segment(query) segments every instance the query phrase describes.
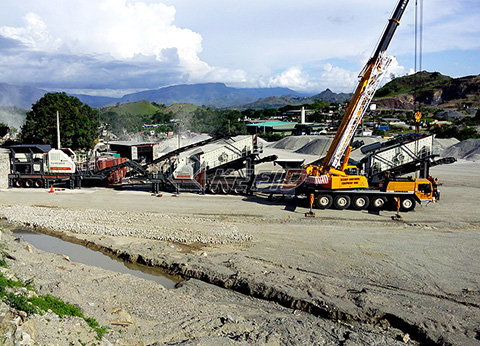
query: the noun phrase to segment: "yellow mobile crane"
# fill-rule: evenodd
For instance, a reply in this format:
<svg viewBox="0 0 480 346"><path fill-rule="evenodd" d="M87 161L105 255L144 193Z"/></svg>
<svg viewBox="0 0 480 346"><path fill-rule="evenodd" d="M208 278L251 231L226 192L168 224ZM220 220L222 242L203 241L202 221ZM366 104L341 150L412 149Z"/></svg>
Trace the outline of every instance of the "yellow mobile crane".
<svg viewBox="0 0 480 346"><path fill-rule="evenodd" d="M365 209L369 207L373 209L382 209L387 202L400 202L400 210L405 211L413 210L416 202L429 201L434 201L432 183L426 179L398 179L384 182L381 186L371 186L366 176L360 175L356 166L347 166L352 148L351 143L355 133L392 59L386 55L386 50L399 24L409 0L400 0L373 54L360 74L358 84L325 158L323 160L321 166L309 165L305 167L306 178L303 184L298 188L299 194L314 195L315 205L322 209L328 208L333 205L338 209L346 209L352 204L355 209Z"/></svg>

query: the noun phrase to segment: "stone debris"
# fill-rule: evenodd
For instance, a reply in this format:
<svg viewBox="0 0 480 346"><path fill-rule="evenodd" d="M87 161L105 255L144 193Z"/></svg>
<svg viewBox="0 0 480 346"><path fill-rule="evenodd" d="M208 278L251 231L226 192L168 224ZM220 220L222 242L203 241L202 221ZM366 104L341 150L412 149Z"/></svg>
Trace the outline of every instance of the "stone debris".
<svg viewBox="0 0 480 346"><path fill-rule="evenodd" d="M29 227L46 229L59 232L66 231L78 234L91 235L124 236L182 243L227 244L243 242L252 240L252 236L247 233L240 231L236 225L203 217L196 217L180 216L143 212L139 213L102 210L55 208L24 206L17 206L2 206L1 216L13 223L18 223Z"/></svg>

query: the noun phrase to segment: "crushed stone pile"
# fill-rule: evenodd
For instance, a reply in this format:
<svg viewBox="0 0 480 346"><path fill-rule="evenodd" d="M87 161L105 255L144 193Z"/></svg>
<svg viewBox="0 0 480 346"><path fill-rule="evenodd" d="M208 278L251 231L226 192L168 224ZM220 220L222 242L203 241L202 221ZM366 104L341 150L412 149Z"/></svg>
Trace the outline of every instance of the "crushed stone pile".
<svg viewBox="0 0 480 346"><path fill-rule="evenodd" d="M434 141L433 151L434 153L439 155L442 157L448 156L449 155L444 155L444 151L448 148L460 142L458 139L454 138L435 138Z"/></svg>
<svg viewBox="0 0 480 346"><path fill-rule="evenodd" d="M457 143L448 147L443 150L441 156L446 157L452 156L458 159L461 159L469 161L480 161L480 139L469 139Z"/></svg>
<svg viewBox="0 0 480 346"><path fill-rule="evenodd" d="M312 141L319 138L318 136L289 136L269 145L269 147L278 149L282 149L291 151L295 151L301 148Z"/></svg>
<svg viewBox="0 0 480 346"><path fill-rule="evenodd" d="M1 206L1 216L13 223L19 223L29 227L49 229L55 231L66 231L78 234L120 236L124 236L182 243L227 244L249 241L253 238L250 234L240 231L236 225L207 218L180 216L144 212L142 213L109 211L105 210L82 210L12 205L14 206Z"/></svg>
<svg viewBox="0 0 480 346"><path fill-rule="evenodd" d="M321 136L289 136L271 145L268 147L292 151L299 154L314 155L320 157L325 156L332 141L333 137ZM378 137L359 137L354 140L360 140L364 142L364 145L368 145L380 141L385 141L385 139ZM352 151L352 158L357 159L361 159L363 156L359 150Z"/></svg>
<svg viewBox="0 0 480 346"><path fill-rule="evenodd" d="M268 148L282 149L299 154L310 155L314 155L320 158L325 156L332 141L332 137L322 136L289 136L269 145ZM455 138L435 138L434 143L433 152L441 157L453 157L460 159L471 161L476 161L480 160L480 139L472 139L461 142ZM364 141L364 146L374 143L387 141L384 137L358 137L354 139ZM351 158L357 160L361 160L364 156L359 149L352 151Z"/></svg>
<svg viewBox="0 0 480 346"><path fill-rule="evenodd" d="M333 139L334 138L328 137L320 137L322 138L317 138L311 141L295 151L297 153L314 155L323 156L327 153L329 147Z"/></svg>

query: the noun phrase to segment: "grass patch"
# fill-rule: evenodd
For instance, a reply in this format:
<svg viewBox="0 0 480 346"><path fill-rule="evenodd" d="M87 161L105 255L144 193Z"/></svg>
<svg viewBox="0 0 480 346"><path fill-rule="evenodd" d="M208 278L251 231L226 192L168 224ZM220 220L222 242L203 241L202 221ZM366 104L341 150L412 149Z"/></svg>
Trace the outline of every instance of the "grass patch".
<svg viewBox="0 0 480 346"><path fill-rule="evenodd" d="M49 309L60 317L68 316L72 316L84 318L83 314L80 308L71 304L66 303L59 299L50 295L45 295L47 296L32 297L31 301L35 306L44 311L48 311Z"/></svg>
<svg viewBox="0 0 480 346"><path fill-rule="evenodd" d="M7 278L0 272L0 299L13 308L19 310L23 311L29 315L38 314L49 310L61 317L69 316L78 317L84 319L89 326L97 333L98 340L101 340L109 328L100 325L94 318L84 316L80 308L74 305L65 302L58 298L49 295L28 297L25 292L14 292L20 288L24 288L30 291L35 291L34 287L31 285L31 281L25 283ZM3 255L1 259L5 260Z"/></svg>
<svg viewBox="0 0 480 346"><path fill-rule="evenodd" d="M6 268L8 266L5 258L5 254L2 253L0 259L0 267L2 267Z"/></svg>

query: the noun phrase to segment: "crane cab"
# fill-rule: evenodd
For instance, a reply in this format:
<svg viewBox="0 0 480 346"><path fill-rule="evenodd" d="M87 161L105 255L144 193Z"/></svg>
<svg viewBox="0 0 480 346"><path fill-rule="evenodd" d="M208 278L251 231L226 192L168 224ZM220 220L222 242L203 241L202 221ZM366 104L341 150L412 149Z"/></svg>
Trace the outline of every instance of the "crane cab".
<svg viewBox="0 0 480 346"><path fill-rule="evenodd" d="M360 175L360 172L357 166L352 165L348 165L347 167L346 165L345 171L344 169L345 174L350 175Z"/></svg>

